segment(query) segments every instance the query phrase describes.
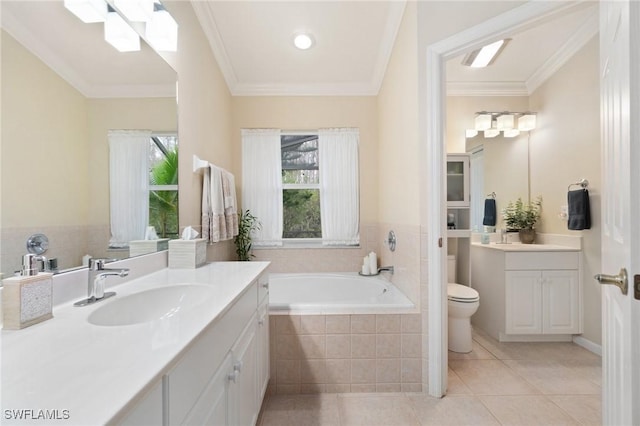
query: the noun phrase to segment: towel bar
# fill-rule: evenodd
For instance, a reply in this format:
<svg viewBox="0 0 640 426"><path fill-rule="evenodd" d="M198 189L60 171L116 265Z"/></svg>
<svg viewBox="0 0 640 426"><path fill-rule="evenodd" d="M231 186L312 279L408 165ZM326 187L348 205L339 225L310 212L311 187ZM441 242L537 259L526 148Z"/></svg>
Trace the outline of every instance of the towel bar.
<svg viewBox="0 0 640 426"><path fill-rule="evenodd" d="M571 190L571 187L574 186L579 186L583 189L585 189L588 187L589 183L590 182L586 179L581 179L579 182L570 184L568 187L568 190Z"/></svg>
<svg viewBox="0 0 640 426"><path fill-rule="evenodd" d="M194 154L193 157L193 171L194 173L198 171L203 168L207 167L210 163L205 160L201 160L198 156Z"/></svg>

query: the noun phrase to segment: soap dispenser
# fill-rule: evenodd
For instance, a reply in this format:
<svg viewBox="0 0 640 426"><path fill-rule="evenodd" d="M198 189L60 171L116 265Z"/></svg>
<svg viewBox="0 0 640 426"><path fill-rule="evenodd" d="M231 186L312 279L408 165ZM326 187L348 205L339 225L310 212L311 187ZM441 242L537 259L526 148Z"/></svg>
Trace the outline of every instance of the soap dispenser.
<svg viewBox="0 0 640 426"><path fill-rule="evenodd" d="M53 273L39 272L38 261L47 262L43 256L32 254L27 254L23 256L21 271L19 275L3 280L2 306L3 322L3 328L9 330L18 330L52 318L52 308L53 300L52 281Z"/></svg>

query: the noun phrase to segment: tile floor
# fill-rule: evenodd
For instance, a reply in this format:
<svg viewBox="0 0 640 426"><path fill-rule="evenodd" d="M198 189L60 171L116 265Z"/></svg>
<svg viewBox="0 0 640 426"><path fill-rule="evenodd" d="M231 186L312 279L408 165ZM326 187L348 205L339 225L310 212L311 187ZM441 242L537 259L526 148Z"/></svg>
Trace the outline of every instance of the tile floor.
<svg viewBox="0 0 640 426"><path fill-rule="evenodd" d="M449 353L449 391L445 398L439 399L418 393L403 393L284 395L267 396L257 426L336 426L359 425L367 426L442 425L599 425L601 421L601 358L573 343L500 343L485 335L474 332L474 350L468 354Z"/></svg>

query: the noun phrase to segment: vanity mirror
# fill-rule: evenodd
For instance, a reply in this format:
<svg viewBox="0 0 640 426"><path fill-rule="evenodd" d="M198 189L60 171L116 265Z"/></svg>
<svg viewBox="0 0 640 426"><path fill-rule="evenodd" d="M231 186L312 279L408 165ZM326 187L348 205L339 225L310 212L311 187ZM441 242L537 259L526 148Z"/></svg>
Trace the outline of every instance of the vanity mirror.
<svg viewBox="0 0 640 426"><path fill-rule="evenodd" d="M528 199L529 185L529 171L528 134L524 133L517 137L504 137L500 135L492 138L485 138L481 135L466 139L466 151L471 154L471 199L472 229L483 231L482 220L485 199L490 194L495 193L496 204L498 213L496 229L501 229L502 216L500 212L511 201L519 198Z"/></svg>
<svg viewBox="0 0 640 426"><path fill-rule="evenodd" d="M84 255L114 258L128 255L128 250L108 251L110 234L109 147L107 133L112 129L150 130L156 134L177 134L176 73L157 53L142 41L140 51L121 53L105 42L102 23L85 24L68 11L61 0L35 1L4 1L0 2L2 23L1 42L1 108L2 112L1 153L0 271L5 278L18 269L29 236L44 233L50 242L46 257L57 257L59 270L80 266Z"/></svg>

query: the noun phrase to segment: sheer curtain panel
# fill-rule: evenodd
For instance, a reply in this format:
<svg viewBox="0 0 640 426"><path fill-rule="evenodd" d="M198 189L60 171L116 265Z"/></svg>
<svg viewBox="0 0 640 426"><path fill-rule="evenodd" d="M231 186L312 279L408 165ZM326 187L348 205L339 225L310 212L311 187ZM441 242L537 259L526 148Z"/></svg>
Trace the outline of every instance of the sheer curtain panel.
<svg viewBox="0 0 640 426"><path fill-rule="evenodd" d="M281 159L281 141L279 129L242 129L242 174L243 178L242 189L242 202L243 210L249 209L261 224L261 229L256 231L254 235L254 245L259 246L281 246L283 230L283 205Z"/></svg>
<svg viewBox="0 0 640 426"><path fill-rule="evenodd" d="M358 129L320 129L318 133L319 167L321 198L321 213L322 239L324 245L359 245L359 230L358 153L359 133Z"/></svg>
<svg viewBox="0 0 640 426"><path fill-rule="evenodd" d="M108 132L109 148L110 192L110 216L111 232L110 247L128 247L129 241L144 239L149 217L149 147L151 131L137 130L113 130Z"/></svg>

